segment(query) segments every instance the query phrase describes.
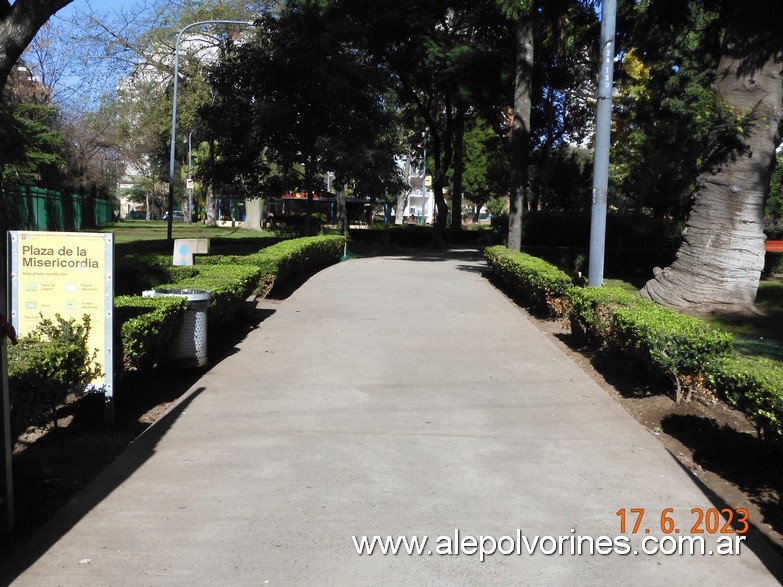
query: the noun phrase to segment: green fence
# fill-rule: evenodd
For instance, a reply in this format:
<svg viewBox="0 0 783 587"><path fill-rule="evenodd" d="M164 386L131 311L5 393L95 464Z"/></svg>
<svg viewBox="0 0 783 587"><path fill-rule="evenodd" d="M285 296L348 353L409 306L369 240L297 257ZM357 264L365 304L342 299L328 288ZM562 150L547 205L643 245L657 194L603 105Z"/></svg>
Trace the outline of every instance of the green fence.
<svg viewBox="0 0 783 587"><path fill-rule="evenodd" d="M15 230L76 231L94 227L113 220L114 203L91 196L75 194L65 194L58 191L32 187L0 185L0 213L4 218L6 228Z"/></svg>

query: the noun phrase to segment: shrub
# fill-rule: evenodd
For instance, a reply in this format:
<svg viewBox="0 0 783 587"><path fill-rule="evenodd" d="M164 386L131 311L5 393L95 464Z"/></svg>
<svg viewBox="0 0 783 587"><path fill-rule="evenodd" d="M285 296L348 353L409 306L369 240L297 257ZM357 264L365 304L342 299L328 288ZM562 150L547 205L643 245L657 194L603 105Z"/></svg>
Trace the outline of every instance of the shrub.
<svg viewBox="0 0 783 587"><path fill-rule="evenodd" d="M297 274L303 275L339 261L343 253L345 241L343 236L331 235L330 236L306 237L283 241L252 254L241 256L201 256L196 258L196 266L213 265L230 265L234 264L253 265L260 268L262 272L257 292L266 294L275 282L283 281Z"/></svg>
<svg viewBox="0 0 783 587"><path fill-rule="evenodd" d="M187 305L184 298L169 297L159 298L143 298L139 296L119 296L114 299L115 323L118 327L120 343L118 355L122 357L123 371L144 370L152 368L181 325Z"/></svg>
<svg viewBox="0 0 783 587"><path fill-rule="evenodd" d="M510 287L535 309L560 317L567 314L569 292L574 286L571 278L555 266L543 260L524 253L512 251L502 246L495 246L484 249L484 255L493 274Z"/></svg>
<svg viewBox="0 0 783 587"><path fill-rule="evenodd" d="M612 334L612 317L615 310L622 307L634 307L644 304L645 300L625 290L615 287L589 287L585 288L572 288L569 293L569 300L570 308L569 315L573 332L583 335L590 343L602 346L608 344Z"/></svg>
<svg viewBox="0 0 783 587"><path fill-rule="evenodd" d="M621 352L657 373L669 376L676 386L675 401L679 402L683 396L683 387L687 398L692 390L703 383L704 372L712 362L727 355L732 350L733 338L728 332L710 329L701 319L687 316L653 303L649 302L629 307L619 307L613 312L611 344Z"/></svg>
<svg viewBox="0 0 783 587"><path fill-rule="evenodd" d="M713 363L707 373L707 382L711 390L729 404L742 411L754 425L762 442L770 449L783 447L783 367L767 359L732 357Z"/></svg>
<svg viewBox="0 0 783 587"><path fill-rule="evenodd" d="M184 279L198 273L194 266L172 266L172 255L152 254L127 255L118 260L115 283L115 293L119 294L135 295L145 290L152 289L161 285Z"/></svg>
<svg viewBox="0 0 783 587"><path fill-rule="evenodd" d="M73 319L67 321L57 314L55 320L43 319L31 334L19 339L19 344L8 348L8 375L9 379L11 434L14 439L29 426L51 419L54 409L64 401L71 391L83 391L84 386L101 374L95 362L97 352L88 350L87 339L90 329L90 319L88 315L83 316L83 324L79 324Z"/></svg>
<svg viewBox="0 0 783 587"><path fill-rule="evenodd" d="M206 290L210 292L210 302L207 317L210 325L215 326L228 316L243 302L256 291L263 273L259 267L251 265L228 265L224 264L211 266L207 265L199 266L197 274L173 283L157 288L161 290L184 289Z"/></svg>

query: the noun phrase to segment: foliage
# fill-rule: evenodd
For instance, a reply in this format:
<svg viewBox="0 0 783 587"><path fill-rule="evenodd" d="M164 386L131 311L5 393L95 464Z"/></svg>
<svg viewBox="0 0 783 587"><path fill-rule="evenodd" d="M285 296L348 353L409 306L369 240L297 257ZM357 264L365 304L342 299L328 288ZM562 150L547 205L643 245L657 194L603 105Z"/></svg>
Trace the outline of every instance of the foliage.
<svg viewBox="0 0 783 587"><path fill-rule="evenodd" d="M428 150L432 162L428 166L437 212L436 228L439 232L444 228L449 212L444 195L448 172L455 160L455 142L458 130L470 114L477 113L501 127L505 125L504 112L511 101L514 22L504 14L495 0L432 2L406 1L402 4L385 0L349 0L344 2L332 2L341 23L362 49L367 51L382 68L391 72L395 92L403 109L406 125L411 131L411 147L419 145L421 129L426 129ZM452 212L456 219L461 212L458 206ZM451 197L457 198L459 190L454 189Z"/></svg>
<svg viewBox="0 0 783 587"><path fill-rule="evenodd" d="M115 290L116 294L131 295L169 283L187 278L197 274L197 268L190 266L172 266L172 255L142 254L128 254L117 260L116 269Z"/></svg>
<svg viewBox="0 0 783 587"><path fill-rule="evenodd" d="M524 253L512 251L502 246L495 246L484 249L484 255L493 274L519 294L537 310L546 312L555 316L564 316L567 311L569 293L573 286L573 281L568 275L553 265L543 260Z"/></svg>
<svg viewBox="0 0 783 587"><path fill-rule="evenodd" d="M532 195L531 209L538 210L583 213L587 211L591 203L593 164L592 154L589 150L562 144L547 150L548 158L544 159L544 152L537 158L539 165L530 169L530 191Z"/></svg>
<svg viewBox="0 0 783 587"><path fill-rule="evenodd" d="M645 302L638 296L620 288L612 287L582 287L572 289L569 293L569 316L573 331L582 335L592 344L599 346L605 346L611 340L613 325L612 318L615 310L619 308L634 308Z"/></svg>
<svg viewBox="0 0 783 587"><path fill-rule="evenodd" d="M767 359L730 357L712 364L707 374L707 380L710 388L729 404L744 412L754 424L762 441L770 449L783 449L783 367Z"/></svg>
<svg viewBox="0 0 783 587"><path fill-rule="evenodd" d="M153 298L144 298L140 296L118 296L114 298L115 324L119 325L120 354L122 358L123 371L147 371L157 362L177 331L184 317L187 302L182 298L169 297Z"/></svg>
<svg viewBox="0 0 783 587"><path fill-rule="evenodd" d="M280 282L295 275L309 274L324 266L338 261L343 253L344 238L340 236L322 236L284 241L250 255L216 255L196 257L198 265L187 267L171 266L171 257L166 255L137 255L123 261L123 273L136 273L140 275L135 281L139 286L165 290L191 289L210 291L210 304L207 316L210 328L220 327L223 320L233 314L239 304L255 293L266 294L276 280ZM124 371L148 371L157 363L182 322L187 305L185 297L168 296L149 298L131 295L115 297L115 323L120 341Z"/></svg>
<svg viewBox="0 0 783 587"><path fill-rule="evenodd" d="M655 372L670 377L676 386L675 401L679 403L683 396L684 387L686 400L692 390L702 385L704 372L713 361L727 355L732 349L733 340L731 335L724 331L710 329L701 319L684 315L650 302L645 302L632 307L619 307L612 312L611 346L622 354Z"/></svg>
<svg viewBox="0 0 783 587"><path fill-rule="evenodd" d="M614 199L613 205L639 212L645 211L659 217L667 215L683 218L696 185L697 173L714 159L708 152L717 147L727 114L710 86L717 63L717 43L720 37L717 14L707 8L706 3L678 3L676 8L669 2L642 2L622 7L618 15L618 49L622 57L615 78L621 95L617 101L617 124L614 130L611 175L612 184L627 200Z"/></svg>
<svg viewBox="0 0 783 587"><path fill-rule="evenodd" d="M345 240L342 236L329 235L316 237L306 237L283 241L253 254L240 256L201 256L196 258L196 266L209 265L224 266L239 263L250 265L260 268L262 272L259 291L266 293L275 282L283 281L297 274L307 274L339 260L343 252Z"/></svg>
<svg viewBox="0 0 783 587"><path fill-rule="evenodd" d="M208 324L213 327L219 325L223 319L232 315L239 304L243 303L252 294L259 289L259 285L263 276L262 270L256 266L248 264L240 265L223 264L211 266L207 265L199 266L196 274L190 277L164 285L155 291L161 291L177 289L205 290L210 292L210 301L207 316Z"/></svg>
<svg viewBox="0 0 783 587"><path fill-rule="evenodd" d="M570 293L570 319L573 331L585 336L590 343L634 362L652 373L670 378L676 387L675 399L678 403L683 398L683 388L687 396L694 389L702 385L705 371L712 362L730 352L732 348L732 336L723 330L711 329L700 319L687 316L645 300L634 294L617 287L590 288L574 288Z"/></svg>
<svg viewBox="0 0 783 587"><path fill-rule="evenodd" d="M26 185L55 185L59 175L64 168L66 148L64 135L56 127L57 110L54 106L31 103L21 103L16 105L13 111L13 131L17 142L6 153L22 154L21 159L13 162L4 162L6 155L0 156L0 179Z"/></svg>
<svg viewBox="0 0 783 587"><path fill-rule="evenodd" d="M778 153L776 157L776 165L770 185L770 192L766 203L765 214L764 214L766 222L775 226L779 232L781 221L783 218L783 153Z"/></svg>
<svg viewBox="0 0 783 587"><path fill-rule="evenodd" d="M398 189L399 179L394 159L400 149L392 96L385 90L389 85L388 73L372 64L365 53L348 45L342 27L314 2L291 2L278 14L264 14L259 21L259 31L251 41L240 44L228 43L223 59L210 78L217 99L201 111L210 132L218 141L218 154L202 171L213 184L233 186L247 196L257 196L260 185L262 193L277 196L281 189L311 191L321 187L319 178L329 171L334 173L336 186L352 186L355 193L380 195Z"/></svg>
<svg viewBox="0 0 783 587"><path fill-rule="evenodd" d="M63 402L69 393L83 391L83 386L101 374L95 362L97 351L88 349L87 340L90 329L90 319L86 314L81 325L73 319L67 321L57 314L54 320L42 319L32 334L19 338L19 344L8 347L8 370L11 412L11 436L15 438L29 426L51 419L54 409Z"/></svg>
<svg viewBox="0 0 783 587"><path fill-rule="evenodd" d="M485 119L478 117L468 121L464 138L464 148L463 195L475 205L477 212L494 198L507 194L510 169L508 154L502 139ZM449 179L454 174L449 173Z"/></svg>

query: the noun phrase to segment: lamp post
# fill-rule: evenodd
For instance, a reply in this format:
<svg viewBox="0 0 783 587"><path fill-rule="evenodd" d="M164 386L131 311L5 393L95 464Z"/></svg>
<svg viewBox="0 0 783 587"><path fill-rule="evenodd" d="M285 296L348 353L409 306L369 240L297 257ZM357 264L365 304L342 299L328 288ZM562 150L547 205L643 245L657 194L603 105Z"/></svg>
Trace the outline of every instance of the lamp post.
<svg viewBox="0 0 783 587"><path fill-rule="evenodd" d="M175 152L178 79L179 47L182 36L188 29L198 26L209 24L233 24L251 26L255 25L253 21L226 20L205 20L192 23L187 25L180 30L176 38L175 47L174 75L173 80L172 113L170 151L168 206L168 213L167 240L172 240L173 217L174 189Z"/></svg>
<svg viewBox="0 0 783 587"><path fill-rule="evenodd" d="M422 220L421 223L422 225L426 224L426 200L427 196L426 189L426 173L427 141L427 137L426 132L422 133L423 138L423 142L422 179L422 207L421 216Z"/></svg>
<svg viewBox="0 0 783 587"><path fill-rule="evenodd" d="M191 131L188 136L188 177L187 181L188 203L188 215L189 213L188 223L192 223L193 219L193 205L192 160L192 137L193 131Z"/></svg>
<svg viewBox="0 0 783 587"><path fill-rule="evenodd" d="M613 77L613 66L615 50L616 8L616 0L605 0L602 4L600 43L601 49L601 65L598 82L594 168L588 276L588 286L599 287L603 284L607 203L611 125Z"/></svg>

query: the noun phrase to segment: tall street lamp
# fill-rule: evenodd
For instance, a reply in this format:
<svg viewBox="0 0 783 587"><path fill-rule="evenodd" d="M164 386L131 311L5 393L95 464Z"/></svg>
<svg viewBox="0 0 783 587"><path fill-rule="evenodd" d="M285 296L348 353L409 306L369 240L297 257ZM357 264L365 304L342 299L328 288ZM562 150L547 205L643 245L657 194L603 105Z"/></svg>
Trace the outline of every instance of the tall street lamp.
<svg viewBox="0 0 783 587"><path fill-rule="evenodd" d="M188 215L189 213L188 223L192 223L193 219L193 196L192 161L192 139L193 131L191 131L188 136L188 177L187 181L188 203Z"/></svg>
<svg viewBox="0 0 783 587"><path fill-rule="evenodd" d="M175 44L175 56L173 85L171 134L170 147L169 183L168 200L168 213L167 240L172 240L174 194L175 145L176 135L176 118L177 112L178 78L179 47L182 36L188 29L198 26L209 24L232 24L252 26L256 23L252 21L226 20L206 20L192 23L182 28L177 36Z"/></svg>
<svg viewBox="0 0 783 587"><path fill-rule="evenodd" d="M422 132L423 142L423 151L422 184L422 198L421 223L422 225L426 224L426 201L427 197L426 178L426 169L427 147L427 136L426 132Z"/></svg>

